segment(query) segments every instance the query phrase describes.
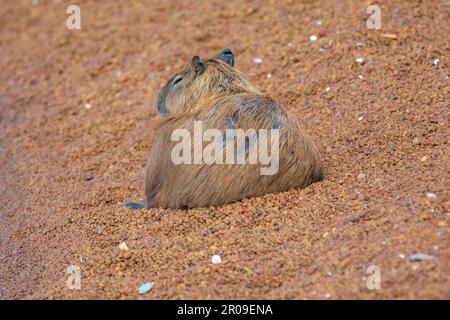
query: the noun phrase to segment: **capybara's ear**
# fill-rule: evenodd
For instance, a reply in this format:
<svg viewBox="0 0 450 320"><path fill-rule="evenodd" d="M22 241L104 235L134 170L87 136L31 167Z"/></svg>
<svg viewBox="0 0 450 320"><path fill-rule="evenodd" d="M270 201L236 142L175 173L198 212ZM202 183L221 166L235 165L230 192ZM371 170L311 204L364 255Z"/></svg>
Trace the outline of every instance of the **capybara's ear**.
<svg viewBox="0 0 450 320"><path fill-rule="evenodd" d="M219 53L218 58L220 60L232 66L234 66L234 55L231 49L229 48L225 48Z"/></svg>
<svg viewBox="0 0 450 320"><path fill-rule="evenodd" d="M195 71L197 75L197 76L203 73L206 68L205 64L202 62L199 56L194 56L192 59L192 60L191 64Z"/></svg>

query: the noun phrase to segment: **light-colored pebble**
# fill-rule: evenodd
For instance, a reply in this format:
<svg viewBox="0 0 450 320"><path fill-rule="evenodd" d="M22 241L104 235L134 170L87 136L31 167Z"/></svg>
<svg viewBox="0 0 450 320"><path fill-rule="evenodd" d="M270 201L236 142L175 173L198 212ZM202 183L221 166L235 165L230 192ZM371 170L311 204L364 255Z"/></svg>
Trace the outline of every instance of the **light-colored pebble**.
<svg viewBox="0 0 450 320"><path fill-rule="evenodd" d="M318 40L318 36L314 35L313 35L309 36L309 38L310 42L314 42Z"/></svg>
<svg viewBox="0 0 450 320"><path fill-rule="evenodd" d="M218 255L213 255L211 259L211 262L214 264L220 264L222 261L221 257Z"/></svg>
<svg viewBox="0 0 450 320"><path fill-rule="evenodd" d="M148 292L152 289L154 284L151 282L147 282L143 284L138 288L139 295L140 294L144 294Z"/></svg>
<svg viewBox="0 0 450 320"><path fill-rule="evenodd" d="M261 64L262 62L262 58L258 57L254 58L254 63L257 64Z"/></svg>
<svg viewBox="0 0 450 320"><path fill-rule="evenodd" d="M425 194L428 199L436 199L437 197L437 195L435 193L431 192L426 192Z"/></svg>
<svg viewBox="0 0 450 320"><path fill-rule="evenodd" d="M129 249L126 243L124 242L123 242L119 245L119 249L122 251L128 251Z"/></svg>
<svg viewBox="0 0 450 320"><path fill-rule="evenodd" d="M360 57L357 57L355 60L355 62L359 64L363 64L364 62L364 58Z"/></svg>
<svg viewBox="0 0 450 320"><path fill-rule="evenodd" d="M417 253L410 256L409 255L409 260L414 261L419 261L434 260L435 258L434 256L422 253Z"/></svg>

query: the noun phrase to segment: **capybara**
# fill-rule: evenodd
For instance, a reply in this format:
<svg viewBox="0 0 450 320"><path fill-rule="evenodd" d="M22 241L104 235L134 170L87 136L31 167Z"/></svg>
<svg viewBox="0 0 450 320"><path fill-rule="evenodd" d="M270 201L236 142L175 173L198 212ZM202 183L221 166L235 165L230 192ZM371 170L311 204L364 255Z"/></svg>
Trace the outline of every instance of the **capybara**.
<svg viewBox="0 0 450 320"><path fill-rule="evenodd" d="M150 208L184 208L217 206L251 197L303 187L322 179L323 175L321 158L317 147L312 140L303 130L292 115L271 98L262 94L234 65L235 58L233 52L227 48L211 59L203 60L195 55L188 67L169 80L160 93L157 103L157 108L164 118L156 133L145 171L145 207ZM269 171L267 160L265 164L258 163L256 151L271 149L271 157L279 163L271 164L273 171ZM270 138L264 140L254 132L271 132ZM180 146L181 137L187 139L184 143L190 142L188 151ZM208 137L198 137L199 132L206 132L213 129ZM210 151L209 161L202 161L202 156L206 158ZM187 161L174 160L174 155ZM211 158L218 160L211 163Z"/></svg>

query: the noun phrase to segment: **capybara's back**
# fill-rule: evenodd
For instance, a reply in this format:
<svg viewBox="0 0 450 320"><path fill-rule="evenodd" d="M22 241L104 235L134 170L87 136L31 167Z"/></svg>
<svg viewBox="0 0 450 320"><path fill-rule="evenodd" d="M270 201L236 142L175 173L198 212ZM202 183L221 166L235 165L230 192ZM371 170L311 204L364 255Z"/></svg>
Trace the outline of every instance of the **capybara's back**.
<svg viewBox="0 0 450 320"><path fill-rule="evenodd" d="M250 197L302 187L322 179L322 163L318 149L312 140L300 127L296 120L273 99L263 95L249 82L243 74L233 67L234 56L230 49L224 49L216 58L203 61L196 56L185 70L173 77L162 90L158 100L158 109L163 115L167 115L157 132L147 163L145 178L145 207L182 208L217 206Z"/></svg>

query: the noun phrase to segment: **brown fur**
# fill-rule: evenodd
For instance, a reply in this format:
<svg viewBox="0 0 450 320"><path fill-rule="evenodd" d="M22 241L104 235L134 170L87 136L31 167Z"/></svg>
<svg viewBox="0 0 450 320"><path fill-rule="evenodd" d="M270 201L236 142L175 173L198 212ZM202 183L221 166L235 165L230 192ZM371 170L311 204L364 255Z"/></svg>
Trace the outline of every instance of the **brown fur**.
<svg viewBox="0 0 450 320"><path fill-rule="evenodd" d="M216 58L201 62L198 57L194 57L193 61L188 68L170 80L161 93L158 103L158 107L162 113L169 114L159 127L148 159L145 176L145 207L182 208L216 206L255 196L297 188L301 188L322 179L322 164L318 149L311 139L300 127L295 119L274 100L261 94L246 78L241 72ZM171 149L179 142L171 142L172 131L181 128L188 129L192 134L194 120L202 120L204 131L208 128L216 128L224 132L231 118L236 128L249 129L270 129L276 127L280 129L279 170L275 175L267 176L261 175L259 170L262 165L256 164L196 164L174 164L171 159ZM178 78L184 78L178 83L172 84Z"/></svg>

